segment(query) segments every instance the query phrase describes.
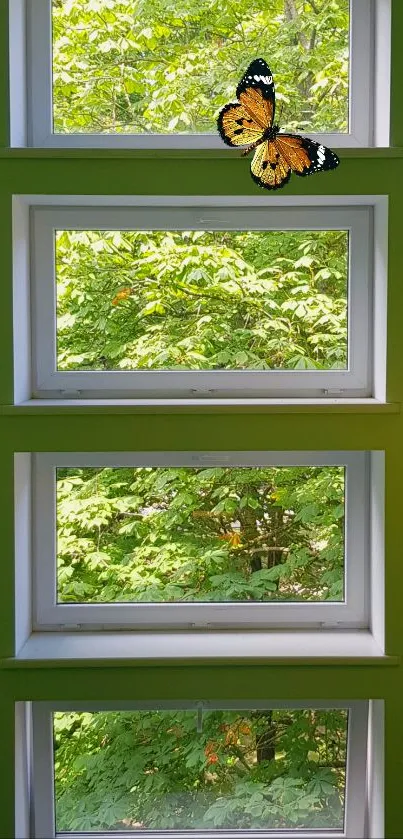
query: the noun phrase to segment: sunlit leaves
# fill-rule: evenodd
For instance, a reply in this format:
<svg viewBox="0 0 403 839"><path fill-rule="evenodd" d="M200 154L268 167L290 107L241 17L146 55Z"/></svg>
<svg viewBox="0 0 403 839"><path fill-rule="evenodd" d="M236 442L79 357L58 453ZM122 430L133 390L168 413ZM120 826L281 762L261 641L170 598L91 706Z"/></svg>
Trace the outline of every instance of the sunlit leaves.
<svg viewBox="0 0 403 839"><path fill-rule="evenodd" d="M58 518L59 598L65 602L153 601L304 600L342 599L344 558L344 471L342 467L205 468L58 469Z"/></svg>
<svg viewBox="0 0 403 839"><path fill-rule="evenodd" d="M196 714L191 711L167 711L68 713L55 715L55 761L57 830L98 830L134 828L236 828L240 829L341 828L343 821L345 766L346 760L346 711L295 711L286 709L281 711L211 711L203 714L202 733L196 731ZM258 744L268 738L271 742L275 759L269 760L258 758Z"/></svg>
<svg viewBox="0 0 403 839"><path fill-rule="evenodd" d="M349 0L315 0L315 4L297 0L241 0L228 4L211 0L182 0L174 3L157 0L92 0L53 0L53 39L54 127L57 132L168 133L215 131L215 116L225 102L233 98L237 83L251 58L263 55L274 72L279 106L284 107L281 122L284 128L307 131L346 131L348 115L349 33Z"/></svg>
<svg viewBox="0 0 403 839"><path fill-rule="evenodd" d="M344 368L347 361L346 321L347 307L347 234L343 232L273 232L268 233L186 232L64 231L57 233L58 363L60 369L251 369L315 369Z"/></svg>

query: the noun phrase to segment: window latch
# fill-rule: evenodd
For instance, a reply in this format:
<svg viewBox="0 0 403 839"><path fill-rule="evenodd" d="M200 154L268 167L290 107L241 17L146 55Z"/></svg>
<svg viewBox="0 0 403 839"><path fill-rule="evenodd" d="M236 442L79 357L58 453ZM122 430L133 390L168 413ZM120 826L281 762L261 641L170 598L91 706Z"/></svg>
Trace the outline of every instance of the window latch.
<svg viewBox="0 0 403 839"><path fill-rule="evenodd" d="M323 392L326 396L338 396L342 395L345 391L342 389L324 389Z"/></svg>
<svg viewBox="0 0 403 839"><path fill-rule="evenodd" d="M70 631L77 630L81 629L83 625L78 623L74 624L74 623L69 624L65 623L61 624L57 625L59 631Z"/></svg>
<svg viewBox="0 0 403 839"><path fill-rule="evenodd" d="M60 390L60 395L64 398L77 398L81 397L81 393L83 393L79 390L75 390L71 389L73 390Z"/></svg>

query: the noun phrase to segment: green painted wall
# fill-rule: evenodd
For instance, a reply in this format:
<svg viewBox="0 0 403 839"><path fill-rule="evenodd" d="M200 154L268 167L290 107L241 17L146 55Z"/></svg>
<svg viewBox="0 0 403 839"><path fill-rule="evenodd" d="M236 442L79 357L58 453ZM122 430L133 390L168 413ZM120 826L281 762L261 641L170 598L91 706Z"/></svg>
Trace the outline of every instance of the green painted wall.
<svg viewBox="0 0 403 839"><path fill-rule="evenodd" d="M15 700L43 699L204 698L276 698L291 699L384 698L386 714L386 837L403 836L402 790L403 786L403 666L400 659L403 653L403 534L402 530L403 420L401 413L289 414L220 413L216 414L96 414L24 413L17 410L0 414L0 582L0 656L4 662L0 674L0 838L13 837L13 704ZM386 453L386 596L387 652L398 657L396 665L255 666L211 665L119 667L114 666L68 667L33 667L9 666L5 660L13 654L13 453L17 451L73 450L236 449L248 447L278 449L384 449ZM0 150L0 403L7 407L12 400L11 194L31 193L132 194L257 194L248 172L248 162L227 151L183 158L179 155L83 152L32 152ZM335 173L307 179L292 179L286 194L389 194L388 399L400 403L403 396L403 273L402 250L403 224L403 49L403 0L393 0L392 130L395 152L378 150L341 153L342 165ZM7 143L6 70L7 1L0 0L0 142Z"/></svg>

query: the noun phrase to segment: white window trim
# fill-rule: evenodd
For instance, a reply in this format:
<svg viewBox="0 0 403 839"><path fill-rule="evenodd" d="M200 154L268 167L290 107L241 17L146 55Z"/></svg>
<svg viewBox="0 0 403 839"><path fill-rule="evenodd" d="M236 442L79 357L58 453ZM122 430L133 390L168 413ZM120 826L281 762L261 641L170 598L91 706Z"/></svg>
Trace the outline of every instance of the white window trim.
<svg viewBox="0 0 403 839"><path fill-rule="evenodd" d="M316 207L310 202L286 203L280 199L251 201L246 205L244 201L229 200L192 198L186 201L171 197L159 205L138 196L138 206L59 207L55 196L51 206L31 207L31 244L32 354L33 364L30 395L36 398L158 398L209 398L258 397L325 398L329 396L363 398L373 395L373 282L372 234L374 222L374 207L368 201L344 206L323 205ZM205 229L209 229L312 230L336 229L349 231L349 314L348 319L349 369L340 371L287 370L261 371L56 371L56 324L54 229ZM20 344L21 328L26 331L26 303L22 309L15 293L15 330ZM16 345L17 360L16 371L19 367L18 358L22 352Z"/></svg>
<svg viewBox="0 0 403 839"><path fill-rule="evenodd" d="M294 839L296 835L301 839L364 839L368 804L367 774L368 754L368 702L362 701L319 700L305 701L207 701L200 702L162 701L151 702L32 702L32 758L33 766L32 803L34 827L34 836L38 839L50 839L70 835L78 839L85 839L86 834L74 833L55 833L53 751L52 712L57 711L105 711L166 709L164 710L195 709L195 719L200 708L204 711L219 709L231 710L256 709L343 709L348 710L347 759L345 811L344 829L340 830L234 831L211 830L203 831L192 830L179 832L183 839L248 839ZM146 839L161 839L174 836L173 830L141 831ZM98 832L94 837L106 837L107 833Z"/></svg>
<svg viewBox="0 0 403 839"><path fill-rule="evenodd" d="M52 132L51 43L51 27L50 0L10 0L11 70L11 143L16 146L25 145L27 137L29 146L61 148L95 148L172 149L224 149L218 134L179 135L157 134L146 135L78 134L57 135ZM390 92L390 0L351 0L350 66L350 132L345 134L335 133L309 134L312 138L336 148L378 145L386 147L389 143L389 110L387 104ZM23 67L27 55L27 92L20 73L12 69L12 64ZM22 102L27 116L24 127L20 107Z"/></svg>
<svg viewBox="0 0 403 839"><path fill-rule="evenodd" d="M369 624L369 458L365 452L177 452L39 453L32 456L33 592L33 626L35 631L70 630L153 629L220 629L240 628L367 629ZM227 466L312 465L346 465L345 586L346 598L344 602L288 603L177 603L59 604L56 598L56 492L55 485L56 467L71 466L206 466L211 464Z"/></svg>

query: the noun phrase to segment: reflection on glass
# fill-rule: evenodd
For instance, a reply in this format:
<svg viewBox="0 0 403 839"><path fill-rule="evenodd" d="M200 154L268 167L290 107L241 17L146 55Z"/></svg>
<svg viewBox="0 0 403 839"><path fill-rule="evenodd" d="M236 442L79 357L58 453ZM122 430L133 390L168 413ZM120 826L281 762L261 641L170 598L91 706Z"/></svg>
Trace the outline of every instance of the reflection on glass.
<svg viewBox="0 0 403 839"><path fill-rule="evenodd" d="M204 714L202 732L198 734L195 711L66 712L54 714L54 738L56 825L58 831L88 831L164 829L343 829L344 819L348 710L297 710L276 710L209 711Z"/></svg>
<svg viewBox="0 0 403 839"><path fill-rule="evenodd" d="M340 601L344 600L344 501L345 469L339 466L299 467L215 467L79 468L57 468L57 533L58 599L63 603L216 601Z"/></svg>
<svg viewBox="0 0 403 839"><path fill-rule="evenodd" d="M347 369L348 251L348 231L310 231L247 232L63 231L56 232L57 319L57 365L59 370L313 370Z"/></svg>
<svg viewBox="0 0 403 839"><path fill-rule="evenodd" d="M234 98L236 86L251 59L260 56L267 60L275 78L279 121L283 128L305 132L347 132L348 126L349 90L349 0L316 0L310 4L302 0L234 0L230 4L211 0L58 0L53 0L53 95L55 132L129 133L133 134L214 132L217 113L224 104Z"/></svg>

